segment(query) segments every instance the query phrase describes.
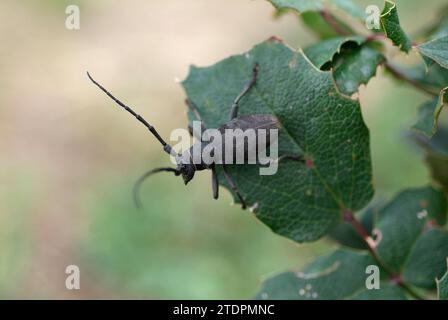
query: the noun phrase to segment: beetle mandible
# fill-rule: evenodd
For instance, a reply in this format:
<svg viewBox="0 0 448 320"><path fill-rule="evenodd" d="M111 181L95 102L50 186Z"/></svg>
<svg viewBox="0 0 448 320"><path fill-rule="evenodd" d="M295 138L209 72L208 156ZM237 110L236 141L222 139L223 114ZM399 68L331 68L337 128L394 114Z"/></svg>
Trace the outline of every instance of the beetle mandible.
<svg viewBox="0 0 448 320"><path fill-rule="evenodd" d="M136 182L134 186L134 199L138 208L142 207L139 197L139 189L143 181L154 173L163 172L172 172L177 176L181 175L185 184L192 180L196 171L207 170L211 170L212 174L212 188L214 200L218 198L218 188L219 184L215 163L207 164L205 162L197 163L193 163L193 149L199 147L194 145L181 154L177 154L169 144L165 142L153 126L148 123L145 119L128 106L115 97L106 89L92 78L88 71L87 74L88 78L108 96L116 103L130 113L148 129L161 144L166 153L175 157L177 165L176 168L166 167L156 168L149 171L142 175ZM276 117L272 115L254 115L238 116L239 104L242 99L256 84L259 68L258 63L255 63L252 69L252 76L241 92L235 99L231 107L230 120L219 127L218 129L223 135L226 129L240 129L244 131L248 129L281 129L280 123ZM229 173L225 161L222 164L223 173L229 185L240 201L243 209L245 209L247 205L234 180ZM186 102L188 107L199 121L201 121L202 131L206 130L197 108L191 100L187 99ZM297 161L302 161L302 157L298 156L282 156L276 160L290 159ZM196 142L201 150L209 143L200 140ZM246 158L248 151L245 147L244 152ZM189 126L191 136L193 133Z"/></svg>

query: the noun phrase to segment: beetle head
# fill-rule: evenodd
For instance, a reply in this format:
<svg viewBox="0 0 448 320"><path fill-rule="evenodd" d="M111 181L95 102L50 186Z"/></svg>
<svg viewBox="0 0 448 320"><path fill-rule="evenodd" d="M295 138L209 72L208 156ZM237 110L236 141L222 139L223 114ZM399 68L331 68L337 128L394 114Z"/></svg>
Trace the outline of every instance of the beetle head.
<svg viewBox="0 0 448 320"><path fill-rule="evenodd" d="M196 170L194 165L193 164L189 164L181 163L177 165L177 171L181 174L184 181L185 185L193 178Z"/></svg>

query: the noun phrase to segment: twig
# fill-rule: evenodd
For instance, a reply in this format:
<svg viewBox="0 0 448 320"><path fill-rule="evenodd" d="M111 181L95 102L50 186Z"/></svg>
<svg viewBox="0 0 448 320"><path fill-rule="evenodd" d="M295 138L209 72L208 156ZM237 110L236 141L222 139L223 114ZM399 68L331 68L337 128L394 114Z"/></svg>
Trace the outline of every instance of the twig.
<svg viewBox="0 0 448 320"><path fill-rule="evenodd" d="M367 247L369 252L374 259L378 264L390 277L392 281L400 286L404 290L410 294L413 298L420 300L426 299L417 293L403 281L402 277L394 272L384 264L380 258L377 253L375 244L373 240L364 227L355 217L352 212L346 210L344 213L344 220L352 225L356 232L362 239L365 243Z"/></svg>
<svg viewBox="0 0 448 320"><path fill-rule="evenodd" d="M416 88L432 96L438 97L438 94L424 87L416 81L406 76L393 66L388 63L383 64L387 70L392 73L395 77L408 83L412 85Z"/></svg>
<svg viewBox="0 0 448 320"><path fill-rule="evenodd" d="M334 31L340 35L345 36L350 35L350 33L343 29L336 20L333 16L329 11L329 10L325 8L320 11L320 14L325 21L334 29Z"/></svg>

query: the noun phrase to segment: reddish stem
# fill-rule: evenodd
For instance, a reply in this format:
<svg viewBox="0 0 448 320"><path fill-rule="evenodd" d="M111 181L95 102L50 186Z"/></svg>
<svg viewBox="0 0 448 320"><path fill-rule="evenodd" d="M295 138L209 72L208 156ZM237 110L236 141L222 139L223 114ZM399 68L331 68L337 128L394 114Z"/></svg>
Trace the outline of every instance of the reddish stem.
<svg viewBox="0 0 448 320"><path fill-rule="evenodd" d="M365 243L367 247L369 252L381 268L387 272L390 278L391 282L398 284L398 285L416 299L421 300L425 299L418 294L404 282L400 274L397 274L387 267L381 260L377 253L376 248L373 244L373 240L367 231L361 223L355 217L351 211L345 210L343 214L344 221L351 223L354 229L358 235L362 238Z"/></svg>

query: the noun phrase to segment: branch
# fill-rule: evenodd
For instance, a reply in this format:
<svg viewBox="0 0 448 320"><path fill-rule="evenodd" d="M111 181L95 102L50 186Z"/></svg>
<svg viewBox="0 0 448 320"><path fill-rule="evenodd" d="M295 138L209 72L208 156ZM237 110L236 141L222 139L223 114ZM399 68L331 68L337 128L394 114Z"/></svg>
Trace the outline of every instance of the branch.
<svg viewBox="0 0 448 320"><path fill-rule="evenodd" d="M407 77L407 76L402 73L397 69L388 63L385 63L384 65L386 69L390 72L397 78L406 82L410 84L416 88L432 96L436 97L439 95L424 87L416 81Z"/></svg>
<svg viewBox="0 0 448 320"><path fill-rule="evenodd" d="M344 221L351 223L357 234L360 236L367 246L368 250L370 254L382 269L384 269L390 277L391 281L397 284L404 290L417 300L425 300L425 298L421 296L417 293L410 287L403 280L400 274L397 274L384 264L378 255L376 249L376 245L374 241L361 223L355 217L352 212L346 210L344 213Z"/></svg>
<svg viewBox="0 0 448 320"><path fill-rule="evenodd" d="M325 21L334 29L334 31L340 35L345 36L350 35L350 33L346 31L346 30L342 28L334 17L329 11L329 10L325 8L320 11L320 14Z"/></svg>

